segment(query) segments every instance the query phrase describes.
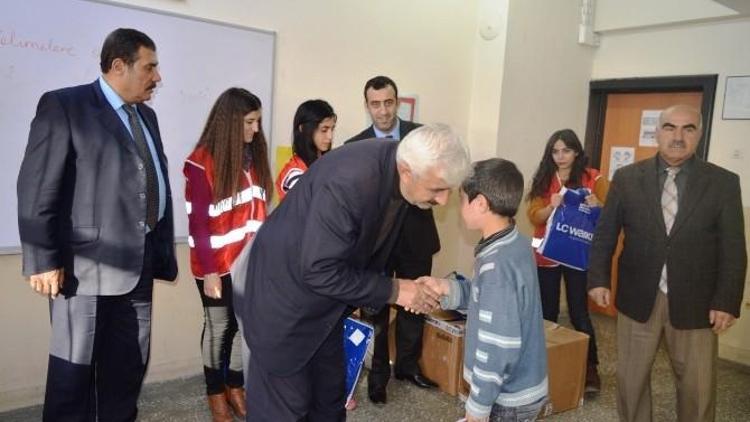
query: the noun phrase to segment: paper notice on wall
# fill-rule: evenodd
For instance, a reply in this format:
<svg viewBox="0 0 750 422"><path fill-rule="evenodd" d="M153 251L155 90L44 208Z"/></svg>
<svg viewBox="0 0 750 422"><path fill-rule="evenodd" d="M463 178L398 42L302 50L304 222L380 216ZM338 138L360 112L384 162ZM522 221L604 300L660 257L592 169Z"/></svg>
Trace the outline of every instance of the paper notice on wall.
<svg viewBox="0 0 750 422"><path fill-rule="evenodd" d="M659 116L662 110L642 110L639 142L639 146L646 147L656 147L656 130L658 126L658 122Z"/></svg>
<svg viewBox="0 0 750 422"><path fill-rule="evenodd" d="M609 169L609 180L612 180L614 174L616 170L620 168L633 163L635 154L635 148L631 147L612 147L610 152Z"/></svg>
<svg viewBox="0 0 750 422"><path fill-rule="evenodd" d="M727 77L726 84L722 119L750 119L750 76L734 76Z"/></svg>

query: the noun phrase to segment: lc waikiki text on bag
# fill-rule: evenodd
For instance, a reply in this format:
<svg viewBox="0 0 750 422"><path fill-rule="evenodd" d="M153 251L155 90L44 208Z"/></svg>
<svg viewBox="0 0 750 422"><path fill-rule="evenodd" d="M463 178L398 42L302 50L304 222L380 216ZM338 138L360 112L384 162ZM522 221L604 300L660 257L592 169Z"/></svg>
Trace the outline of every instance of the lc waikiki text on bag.
<svg viewBox="0 0 750 422"><path fill-rule="evenodd" d="M569 189L564 187L560 192L563 198L560 206L554 209L547 221L546 233L537 250L542 256L571 268L584 271L588 269L589 253L596 224L601 211L601 207L589 207L584 199L592 193L588 188Z"/></svg>

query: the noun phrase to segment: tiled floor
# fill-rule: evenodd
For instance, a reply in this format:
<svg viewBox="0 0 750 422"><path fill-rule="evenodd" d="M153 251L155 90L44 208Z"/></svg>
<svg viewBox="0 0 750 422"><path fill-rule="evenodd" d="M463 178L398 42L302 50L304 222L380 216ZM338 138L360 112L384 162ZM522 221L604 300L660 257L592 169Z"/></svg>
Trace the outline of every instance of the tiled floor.
<svg viewBox="0 0 750 422"><path fill-rule="evenodd" d="M356 410L349 412L348 420L353 422L376 421L408 421L453 422L463 416L463 405L458 399L433 390L422 390L404 382L392 380L388 387L388 403L385 407L372 405L366 398L366 383L363 379L359 384L357 395L359 406ZM205 405L202 376L145 386L140 401L140 421L210 421L210 415ZM594 316L600 354L600 370L604 388L598 397L586 400L582 408L549 417L548 421L616 421L614 373L615 364L614 321L606 317ZM719 361L717 422L750 421L750 369ZM670 366L663 349L657 358L652 376L655 421L676 421L674 410L675 396ZM36 421L41 419L41 405L0 414L0 420L7 422Z"/></svg>

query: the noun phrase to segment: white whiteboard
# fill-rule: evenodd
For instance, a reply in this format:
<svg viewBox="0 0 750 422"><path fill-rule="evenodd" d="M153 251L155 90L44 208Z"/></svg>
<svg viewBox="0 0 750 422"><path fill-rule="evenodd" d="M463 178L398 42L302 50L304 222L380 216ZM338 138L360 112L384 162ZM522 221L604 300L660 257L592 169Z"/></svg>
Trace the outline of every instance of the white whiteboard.
<svg viewBox="0 0 750 422"><path fill-rule="evenodd" d="M187 218L184 205L184 180L182 169L184 160L197 142L211 106L220 93L232 86L244 87L257 95L263 103L264 130L270 141L275 33L181 16L147 9L89 0L4 0L0 18L0 142L2 146L0 157L0 253L16 253L20 251L17 223L16 181L37 102L44 92L64 87L90 83L100 75L99 55L103 41L110 32L119 27L134 28L146 33L155 41L163 80L149 103L156 111L168 160L175 218L175 229L178 239L187 236Z"/></svg>

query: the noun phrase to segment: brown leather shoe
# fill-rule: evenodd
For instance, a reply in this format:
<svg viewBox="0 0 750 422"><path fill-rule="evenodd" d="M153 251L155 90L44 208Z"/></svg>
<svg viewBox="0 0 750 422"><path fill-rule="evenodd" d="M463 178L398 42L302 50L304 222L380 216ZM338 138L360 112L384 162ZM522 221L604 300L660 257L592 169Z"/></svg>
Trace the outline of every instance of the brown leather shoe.
<svg viewBox="0 0 750 422"><path fill-rule="evenodd" d="M246 400L245 389L241 387L235 388L227 387L225 393L226 399L229 403L232 409L237 416L244 419L246 415Z"/></svg>
<svg viewBox="0 0 750 422"><path fill-rule="evenodd" d="M224 393L208 395L208 402L212 415L212 422L231 422L234 420L226 398Z"/></svg>

